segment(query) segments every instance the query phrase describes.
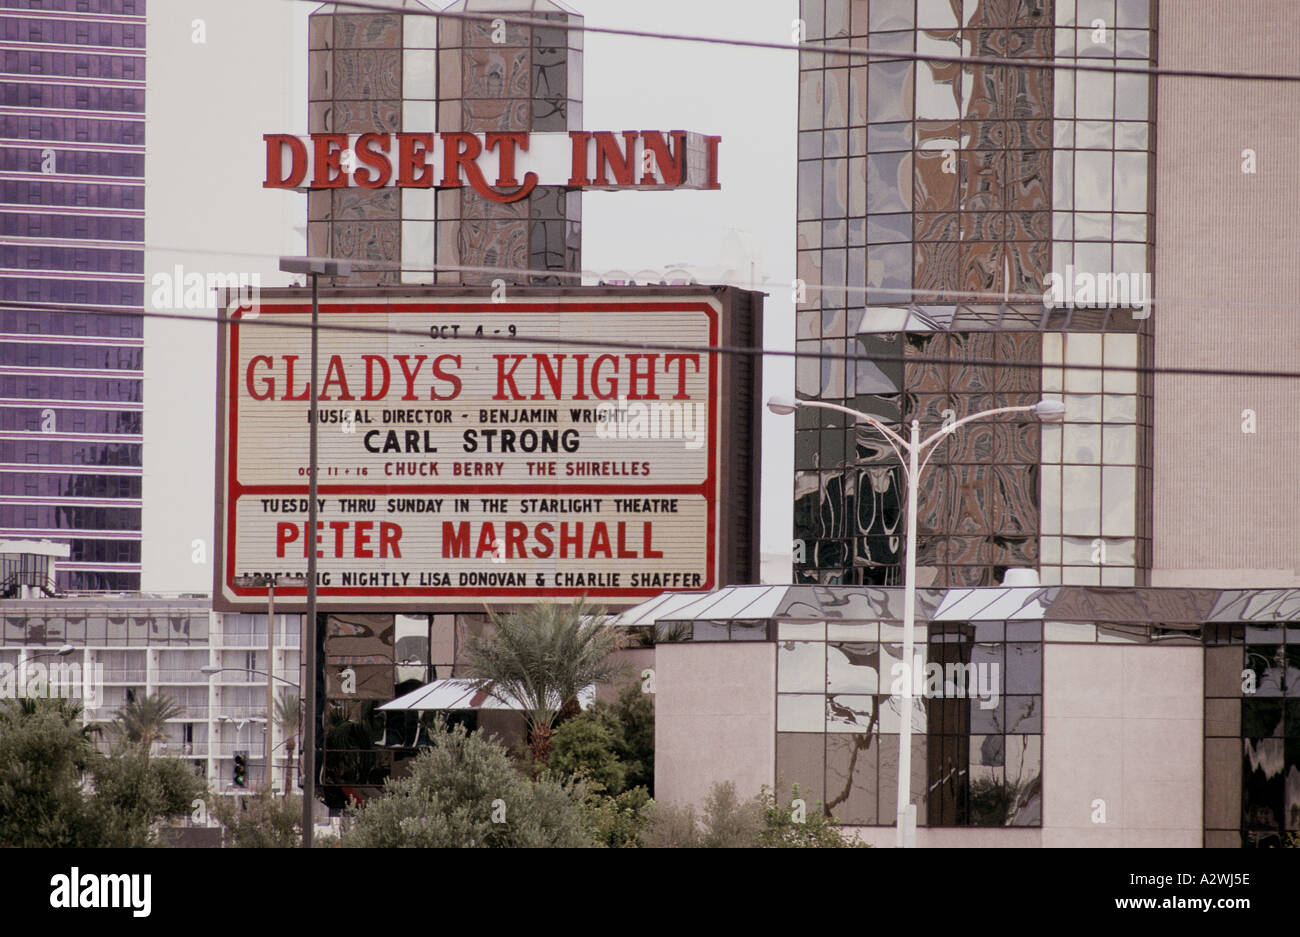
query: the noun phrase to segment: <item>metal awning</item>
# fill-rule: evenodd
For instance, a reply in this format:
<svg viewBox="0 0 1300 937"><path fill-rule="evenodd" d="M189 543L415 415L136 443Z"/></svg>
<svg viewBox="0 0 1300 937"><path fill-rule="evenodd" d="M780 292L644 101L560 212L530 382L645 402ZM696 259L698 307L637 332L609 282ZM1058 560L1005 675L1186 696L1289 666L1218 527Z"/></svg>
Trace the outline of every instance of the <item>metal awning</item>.
<svg viewBox="0 0 1300 937"><path fill-rule="evenodd" d="M491 684L471 678L447 678L434 681L379 707L385 711L508 710L523 711L527 708L506 692L493 693ZM579 704L582 709L587 709L595 699L595 686L585 687L579 694Z"/></svg>

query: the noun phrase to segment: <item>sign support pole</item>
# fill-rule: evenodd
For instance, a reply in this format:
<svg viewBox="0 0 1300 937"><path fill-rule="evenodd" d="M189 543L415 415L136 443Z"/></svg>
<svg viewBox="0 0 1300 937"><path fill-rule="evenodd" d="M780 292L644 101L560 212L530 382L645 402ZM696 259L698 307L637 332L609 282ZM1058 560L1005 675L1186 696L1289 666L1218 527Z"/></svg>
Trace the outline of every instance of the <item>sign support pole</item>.
<svg viewBox="0 0 1300 937"><path fill-rule="evenodd" d="M312 849L314 819L317 710L316 701L318 663L316 659L317 637L317 504L318 482L317 476L318 440L318 296L319 274L314 271L310 273L312 288L310 371L311 375L309 414L309 497L307 542L308 552L307 575L307 605L305 625L306 646L302 649L306 663L306 677L303 689L305 726L303 747L304 767L302 833L302 848Z"/></svg>
<svg viewBox="0 0 1300 937"><path fill-rule="evenodd" d="M309 495L307 540L307 604L301 653L305 671L301 697L304 713L304 734L302 752L304 767L303 784L302 848L312 848L316 778L316 744L319 721L316 714L318 665L316 653L318 634L317 612L318 416L319 277L323 275L334 277L348 277L351 272L351 262L328 259L281 257L280 271L305 275L310 278L312 291L309 410Z"/></svg>
<svg viewBox="0 0 1300 937"><path fill-rule="evenodd" d="M267 646L268 654L267 661L266 688L267 712L264 745L264 788L269 799L273 792L273 751L272 736L275 710L274 705L274 601L276 580L273 576L268 582L268 596L267 625L268 637Z"/></svg>

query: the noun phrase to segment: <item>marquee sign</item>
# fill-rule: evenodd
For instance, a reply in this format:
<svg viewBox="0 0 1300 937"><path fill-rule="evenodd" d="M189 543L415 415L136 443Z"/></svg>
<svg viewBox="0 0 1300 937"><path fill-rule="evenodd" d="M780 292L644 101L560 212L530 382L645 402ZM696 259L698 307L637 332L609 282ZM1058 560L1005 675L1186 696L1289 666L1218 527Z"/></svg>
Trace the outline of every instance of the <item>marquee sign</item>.
<svg viewBox="0 0 1300 937"><path fill-rule="evenodd" d="M310 293L299 289L262 291L256 317L236 308L220 342L216 605L226 610L261 608L265 591L235 586L238 576L304 573L308 548L317 549L319 605L323 609L469 608L584 595L608 605L631 604L667 590L707 590L752 577L758 553L751 549L756 441L751 364L700 351L628 350L582 343L595 337L615 341L717 346L728 336L752 340L754 295L726 288L679 287L658 289L517 288L506 302L494 302L488 291L461 288L325 291L320 303L317 531L307 531L310 330L276 323L310 324ZM277 602L302 602L302 590L277 590ZM573 340L553 344L519 341L525 337ZM332 326L359 326L373 331L341 331Z"/></svg>
<svg viewBox="0 0 1300 937"><path fill-rule="evenodd" d="M645 131L544 133L515 132L391 133L321 133L308 136L266 134L266 188L311 189L366 187L454 188L468 185L484 197L499 202L512 202L527 197L537 185L603 189L718 189L718 148L721 138L682 131Z"/></svg>

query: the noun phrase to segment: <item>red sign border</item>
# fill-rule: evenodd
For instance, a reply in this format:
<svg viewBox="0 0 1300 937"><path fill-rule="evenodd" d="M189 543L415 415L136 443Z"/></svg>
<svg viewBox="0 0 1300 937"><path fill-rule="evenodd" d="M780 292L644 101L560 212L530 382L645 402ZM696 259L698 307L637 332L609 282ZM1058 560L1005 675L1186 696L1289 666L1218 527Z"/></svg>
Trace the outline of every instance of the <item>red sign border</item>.
<svg viewBox="0 0 1300 937"><path fill-rule="evenodd" d="M401 613L400 599L408 597L413 605L425 600L432 603L428 610L453 612L446 600L478 598L489 605L494 597L543 599L588 596L603 604L623 605L671 591L710 591L717 588L718 514L717 437L721 420L720 379L721 355L709 352L709 394L711 405L706 481L697 485L637 485L646 495L699 494L706 499L708 538L706 549L706 580L700 587L682 590L647 587L602 593L586 588L495 588L485 594L486 587L379 587L387 601L367 602L363 598L376 595L376 587L317 586L318 608L326 612L337 598L350 612L368 608L377 613ZM318 314L374 314L442 312L453 306L456 314L516 312L523 313L589 312L606 300L622 312L703 312L709 320L709 346L719 345L719 309L707 299L645 300L620 296L601 296L594 301L516 300L493 302L477 298L413 299L395 295L386 301L355 302L346 297L322 297ZM233 311L228 330L226 397L217 399L226 430L224 447L217 457L224 463L222 500L225 509L224 570L218 594L234 603L263 600L264 589L233 586L236 563L236 500L245 494L307 495L308 484L285 486L243 486L235 477L238 443L238 383L240 308ZM400 493L569 494L629 494L628 483L613 485L502 485L485 492L482 485L422 485L398 486ZM259 302L258 317L270 314L311 314L311 302L284 299ZM392 494L393 485L325 485L318 483L318 497L343 494ZM283 599L287 611L305 601L306 589L277 589L277 601Z"/></svg>

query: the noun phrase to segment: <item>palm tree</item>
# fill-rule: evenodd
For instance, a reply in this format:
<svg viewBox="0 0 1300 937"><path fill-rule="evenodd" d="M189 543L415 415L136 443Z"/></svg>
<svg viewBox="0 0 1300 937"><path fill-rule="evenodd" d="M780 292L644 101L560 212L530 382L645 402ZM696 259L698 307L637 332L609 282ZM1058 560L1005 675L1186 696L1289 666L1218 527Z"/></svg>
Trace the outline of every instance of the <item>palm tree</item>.
<svg viewBox="0 0 1300 937"><path fill-rule="evenodd" d="M285 768L286 775L285 779L284 796L287 800L292 789L291 775L296 747L296 739L300 728L301 710L301 701L298 693L284 692L275 700L275 721L285 739L288 761Z"/></svg>
<svg viewBox="0 0 1300 937"><path fill-rule="evenodd" d="M534 764L544 764L549 754L552 730L559 719L579 711L578 694L593 683L610 681L624 672L627 666L609 659L613 653L623 647L627 638L621 630L606 625L604 610L589 608L581 598L572 605L537 604L500 616L488 611L494 630L490 636L472 636L467 643L466 669L469 676L478 678L483 689L504 702L515 700L522 705L529 730Z"/></svg>
<svg viewBox="0 0 1300 937"><path fill-rule="evenodd" d="M157 693L131 699L117 712L116 723L117 733L129 743L140 745L148 756L154 742L166 739L166 721L181 714L181 709L172 698L161 693Z"/></svg>

